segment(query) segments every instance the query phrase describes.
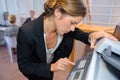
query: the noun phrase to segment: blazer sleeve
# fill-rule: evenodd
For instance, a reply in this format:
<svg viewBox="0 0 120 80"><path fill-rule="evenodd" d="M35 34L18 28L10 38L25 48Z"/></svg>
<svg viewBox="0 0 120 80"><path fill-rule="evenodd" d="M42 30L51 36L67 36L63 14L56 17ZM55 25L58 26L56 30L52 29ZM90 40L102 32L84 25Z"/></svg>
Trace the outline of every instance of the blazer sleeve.
<svg viewBox="0 0 120 80"><path fill-rule="evenodd" d="M32 76L45 77L50 78L52 75L52 71L51 73L50 68L51 64L43 63L37 63L33 62L32 57L33 51L32 53L30 41L31 39L30 40L31 37L26 36L25 31L23 31L20 27L19 32L17 38L17 58L18 66L21 72L26 76Z"/></svg>
<svg viewBox="0 0 120 80"><path fill-rule="evenodd" d="M90 44L89 41L89 35L90 33L83 32L83 31L78 28L77 29L76 27L74 32L70 32L70 34L73 38L78 40L81 41L86 44Z"/></svg>

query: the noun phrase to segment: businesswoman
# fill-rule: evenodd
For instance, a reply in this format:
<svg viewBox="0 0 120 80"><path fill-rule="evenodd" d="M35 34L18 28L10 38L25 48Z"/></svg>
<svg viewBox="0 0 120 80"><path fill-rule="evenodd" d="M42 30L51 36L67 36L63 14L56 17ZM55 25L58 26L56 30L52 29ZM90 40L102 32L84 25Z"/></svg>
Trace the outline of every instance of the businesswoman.
<svg viewBox="0 0 120 80"><path fill-rule="evenodd" d="M76 39L85 43L86 44L90 44L89 41L90 39L91 43L91 47L94 47L94 42L95 44L96 39L103 37L107 37L111 39L116 40L114 37L106 33L101 31L101 32L86 33L76 27L77 24L85 17L86 13L86 9L82 2L82 0L47 0L44 5L44 8L45 12L38 18L29 23L22 26L19 30L18 36L17 39L17 49L18 65L21 72L30 80L52 80L53 78L53 72L58 71L64 71L69 65L70 64L74 65L74 62L69 61L69 59L68 58L71 52L73 45L73 40Z"/></svg>

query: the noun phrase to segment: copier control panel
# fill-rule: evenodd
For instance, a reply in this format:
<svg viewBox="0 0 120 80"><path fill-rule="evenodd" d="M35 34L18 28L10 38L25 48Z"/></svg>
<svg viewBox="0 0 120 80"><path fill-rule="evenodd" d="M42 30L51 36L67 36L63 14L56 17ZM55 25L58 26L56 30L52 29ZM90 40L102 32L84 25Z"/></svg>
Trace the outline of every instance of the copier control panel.
<svg viewBox="0 0 120 80"><path fill-rule="evenodd" d="M92 57L92 53L89 53L89 54L77 61L76 60L76 64L73 68L67 79L68 80L85 80L86 75L90 62Z"/></svg>

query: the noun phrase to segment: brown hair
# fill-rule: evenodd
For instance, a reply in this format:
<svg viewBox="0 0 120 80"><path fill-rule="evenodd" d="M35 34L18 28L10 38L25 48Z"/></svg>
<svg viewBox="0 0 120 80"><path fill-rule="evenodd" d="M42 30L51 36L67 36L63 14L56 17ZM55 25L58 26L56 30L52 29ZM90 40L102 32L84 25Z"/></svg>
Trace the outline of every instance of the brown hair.
<svg viewBox="0 0 120 80"><path fill-rule="evenodd" d="M16 18L15 15L9 15L8 17L8 21L11 23L15 23L16 22Z"/></svg>
<svg viewBox="0 0 120 80"><path fill-rule="evenodd" d="M85 17L86 13L86 7L84 5L82 0L47 0L44 5L45 14L48 16L54 15L53 14L55 9L57 8L61 9L60 10L63 14L67 14L73 16L80 16Z"/></svg>

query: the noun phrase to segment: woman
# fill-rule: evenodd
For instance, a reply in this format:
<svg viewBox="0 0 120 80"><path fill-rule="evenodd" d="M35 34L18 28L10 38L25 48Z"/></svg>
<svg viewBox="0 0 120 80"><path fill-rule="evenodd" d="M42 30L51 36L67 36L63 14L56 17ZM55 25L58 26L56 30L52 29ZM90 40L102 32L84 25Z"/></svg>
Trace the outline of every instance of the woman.
<svg viewBox="0 0 120 80"><path fill-rule="evenodd" d="M16 37L18 32L18 28L19 28L16 24L16 16L14 15L9 15L8 18L8 20L10 24L8 27L5 31L5 36L12 37Z"/></svg>
<svg viewBox="0 0 120 80"><path fill-rule="evenodd" d="M89 44L89 38L91 41L91 47L94 47L94 42L95 44L96 39L103 37L107 37L111 39L116 40L114 37L106 33L101 31L101 32L86 33L77 28L75 28L78 23L85 17L86 13L86 9L81 1L82 0L47 0L45 4L44 5L45 12L37 19L29 23L22 26L19 30L18 38L17 40L18 46L17 44L18 61L18 65L21 72L30 80L52 80L53 78L53 72L58 71L64 71L69 65L70 64L75 65L75 63L70 61L69 60L68 58L71 52L73 45L73 40L76 39L81 41L85 43L85 44Z"/></svg>
<svg viewBox="0 0 120 80"><path fill-rule="evenodd" d="M14 15L9 15L8 18L8 20L10 24L6 29L4 34L6 35L4 36L11 37L17 37L19 27L20 26L16 25L16 16ZM16 48L12 48L12 53L15 54L16 54Z"/></svg>

